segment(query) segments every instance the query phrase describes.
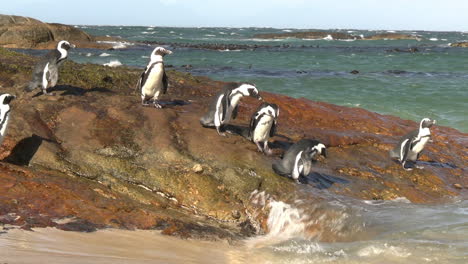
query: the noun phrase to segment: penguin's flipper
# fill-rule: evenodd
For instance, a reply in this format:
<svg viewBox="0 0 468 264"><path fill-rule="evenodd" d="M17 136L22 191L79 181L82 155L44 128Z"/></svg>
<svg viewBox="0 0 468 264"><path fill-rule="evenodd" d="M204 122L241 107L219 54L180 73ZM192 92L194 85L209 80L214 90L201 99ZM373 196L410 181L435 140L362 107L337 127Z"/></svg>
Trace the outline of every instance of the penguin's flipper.
<svg viewBox="0 0 468 264"><path fill-rule="evenodd" d="M277 119L274 119L273 123L271 127L269 136L272 137L276 134L277 126Z"/></svg>
<svg viewBox="0 0 468 264"><path fill-rule="evenodd" d="M163 74L162 81L163 85L162 92L164 94L166 94L168 86L168 78L164 69L163 70Z"/></svg>
<svg viewBox="0 0 468 264"><path fill-rule="evenodd" d="M236 105L236 106L233 110L232 115L232 119L236 119L238 112L238 105Z"/></svg>
<svg viewBox="0 0 468 264"><path fill-rule="evenodd" d="M403 141L401 147L401 156L400 154L401 161L403 165L405 164L408 157L409 153L411 149L412 143L411 145L410 139L407 139Z"/></svg>
<svg viewBox="0 0 468 264"><path fill-rule="evenodd" d="M145 74L147 70L147 68L145 68L145 71L141 74L135 87L135 91L141 90L144 84Z"/></svg>
<svg viewBox="0 0 468 264"><path fill-rule="evenodd" d="M227 89L226 90L224 93L224 95L222 103L222 108L223 106L222 113L222 117L219 119L223 122L222 123L224 122L227 115L227 112L230 107L230 96L229 96L231 91Z"/></svg>
<svg viewBox="0 0 468 264"><path fill-rule="evenodd" d="M258 123L258 119L257 112L255 112L251 117L250 123L249 124L249 128L248 135L249 137L253 137L253 133Z"/></svg>
<svg viewBox="0 0 468 264"><path fill-rule="evenodd" d="M277 174L281 176L287 177L291 177L291 172L287 172L283 165L282 166L281 161L275 161L277 162L273 162L272 167L273 171Z"/></svg>

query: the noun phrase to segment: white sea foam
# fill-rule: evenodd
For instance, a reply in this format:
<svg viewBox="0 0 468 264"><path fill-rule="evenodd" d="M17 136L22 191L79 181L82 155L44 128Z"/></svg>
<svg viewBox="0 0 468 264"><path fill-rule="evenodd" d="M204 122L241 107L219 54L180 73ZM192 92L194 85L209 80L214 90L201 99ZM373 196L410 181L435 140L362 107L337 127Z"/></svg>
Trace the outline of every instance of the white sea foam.
<svg viewBox="0 0 468 264"><path fill-rule="evenodd" d="M388 33L396 33L396 31L392 30L387 30Z"/></svg>
<svg viewBox="0 0 468 264"><path fill-rule="evenodd" d="M219 34L224 35L228 34L224 32L219 32Z"/></svg>
<svg viewBox="0 0 468 264"><path fill-rule="evenodd" d="M86 57L90 57L94 54L91 53L88 53L87 52Z"/></svg>
<svg viewBox="0 0 468 264"><path fill-rule="evenodd" d="M433 41L438 41L438 38L431 38L428 40Z"/></svg>
<svg viewBox="0 0 468 264"><path fill-rule="evenodd" d="M175 32L174 31L170 31L169 33L174 34Z"/></svg>
<svg viewBox="0 0 468 264"><path fill-rule="evenodd" d="M324 40L333 40L333 37L331 35L327 35L327 36L322 39Z"/></svg>
<svg viewBox="0 0 468 264"><path fill-rule="evenodd" d="M148 27L147 30L154 30L154 27Z"/></svg>
<svg viewBox="0 0 468 264"><path fill-rule="evenodd" d="M134 45L133 43L117 41L98 41L98 43L104 43L111 44L113 45L113 49L123 49L128 48L126 47L130 45Z"/></svg>
<svg viewBox="0 0 468 264"><path fill-rule="evenodd" d="M103 53L98 56L103 57L112 56L112 55L107 53Z"/></svg>
<svg viewBox="0 0 468 264"><path fill-rule="evenodd" d="M374 245L368 246L362 249L357 252L357 255L361 257L371 257L380 255L389 256L394 256L404 258L408 257L412 254L405 249L400 247L388 245L386 242L385 244L381 245Z"/></svg>
<svg viewBox="0 0 468 264"><path fill-rule="evenodd" d="M205 34L204 36L211 37L215 37L216 35L209 34Z"/></svg>
<svg viewBox="0 0 468 264"><path fill-rule="evenodd" d="M292 30L286 29L285 29L281 31L288 32L292 32Z"/></svg>
<svg viewBox="0 0 468 264"><path fill-rule="evenodd" d="M105 63L102 65L110 67L115 67L122 66L122 63L120 61L116 60L112 60L108 63Z"/></svg>

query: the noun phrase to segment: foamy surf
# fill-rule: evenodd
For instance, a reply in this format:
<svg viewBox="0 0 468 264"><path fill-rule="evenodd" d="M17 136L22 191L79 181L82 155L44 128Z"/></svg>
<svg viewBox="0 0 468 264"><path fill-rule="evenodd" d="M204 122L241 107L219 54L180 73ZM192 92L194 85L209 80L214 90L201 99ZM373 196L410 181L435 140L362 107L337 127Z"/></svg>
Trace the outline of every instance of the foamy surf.
<svg viewBox="0 0 468 264"><path fill-rule="evenodd" d="M102 64L105 66L112 67L117 67L122 66L122 63L118 60L111 60L110 62Z"/></svg>

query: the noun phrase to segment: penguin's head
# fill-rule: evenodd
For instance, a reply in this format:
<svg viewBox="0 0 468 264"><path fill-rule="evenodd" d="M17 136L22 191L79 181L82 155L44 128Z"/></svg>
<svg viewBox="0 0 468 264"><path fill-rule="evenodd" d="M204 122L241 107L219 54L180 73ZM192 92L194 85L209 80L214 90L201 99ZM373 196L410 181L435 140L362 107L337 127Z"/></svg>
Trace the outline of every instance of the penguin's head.
<svg viewBox="0 0 468 264"><path fill-rule="evenodd" d="M327 156L326 152L326 148L324 144L320 143L318 144L314 146L313 145L312 151L313 155L317 154L321 155L326 158Z"/></svg>
<svg viewBox="0 0 468 264"><path fill-rule="evenodd" d="M278 118L279 114L279 109L277 105L276 104L272 104L264 103L266 104L266 108L268 115L269 115L274 118Z"/></svg>
<svg viewBox="0 0 468 264"><path fill-rule="evenodd" d="M61 41L57 44L57 49L59 50L63 49L61 50L67 50L67 51L72 48L75 48L76 46L68 42L68 41L63 40Z"/></svg>
<svg viewBox="0 0 468 264"><path fill-rule="evenodd" d="M0 96L0 104L5 105L9 105L12 100L16 98L16 96L8 94L3 94L1 95Z"/></svg>
<svg viewBox="0 0 468 264"><path fill-rule="evenodd" d="M244 96L249 96L255 98L259 99L257 100L262 100L261 96L260 96L258 91L255 85L250 83L242 83L239 87L234 90L239 90L243 95Z"/></svg>
<svg viewBox="0 0 468 264"><path fill-rule="evenodd" d="M421 129L425 128L429 128L436 123L436 120L432 120L428 118L423 118L425 119L422 119L420 123L420 127Z"/></svg>
<svg viewBox="0 0 468 264"><path fill-rule="evenodd" d="M172 54L172 51L166 49L162 47L156 47L153 51L151 55L151 60L157 60L159 56L164 57L165 55Z"/></svg>

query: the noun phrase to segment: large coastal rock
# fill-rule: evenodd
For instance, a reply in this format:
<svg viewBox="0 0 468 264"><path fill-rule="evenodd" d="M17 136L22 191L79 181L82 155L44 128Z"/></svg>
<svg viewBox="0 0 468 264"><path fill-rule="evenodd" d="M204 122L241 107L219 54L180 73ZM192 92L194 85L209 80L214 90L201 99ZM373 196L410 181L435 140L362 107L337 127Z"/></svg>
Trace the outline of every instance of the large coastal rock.
<svg viewBox="0 0 468 264"><path fill-rule="evenodd" d="M11 48L19 48L50 49L55 48L57 42L61 40L67 40L82 48L102 48L106 49L111 47L113 45L97 43L93 37L83 31L72 26L54 23L45 23L35 19L26 17L5 15L0 15L0 47Z"/></svg>
<svg viewBox="0 0 468 264"><path fill-rule="evenodd" d="M174 71L168 71L170 88L166 97L168 107L161 109L141 107L138 93L133 89L141 70L123 67L113 68L88 64L81 65L68 61L63 66L56 96L32 96L23 92L37 58L0 49L0 85L2 90L19 96L12 104L10 128L0 150L0 223L16 224L26 228L38 226L55 226L62 229L91 231L100 227L162 229L164 234L173 234L185 237L222 238L234 239L265 231L264 218L266 214L251 203L251 194L256 191L264 192L276 200L291 200L304 191L324 188L328 193L363 199L385 200L404 197L415 203L441 202L456 196L466 196L468 183L466 175L468 135L449 128L436 126L433 130L435 142L429 144L422 157L426 167L422 170L406 171L388 158L388 151L401 135L419 126L415 122L378 114L363 110L262 92L264 99L280 106L279 133L273 140L274 156L268 157L258 153L254 144L239 136L220 137L213 129L202 128L198 119L206 110L212 96L222 87L223 83ZM314 174L308 178L308 184L297 184L286 178L275 175L271 169L272 161L278 158L287 146L302 138L316 138L327 144L329 157L314 164ZM246 126L251 113L260 103L248 97L241 102L237 126ZM331 234L326 240L338 239Z"/></svg>

